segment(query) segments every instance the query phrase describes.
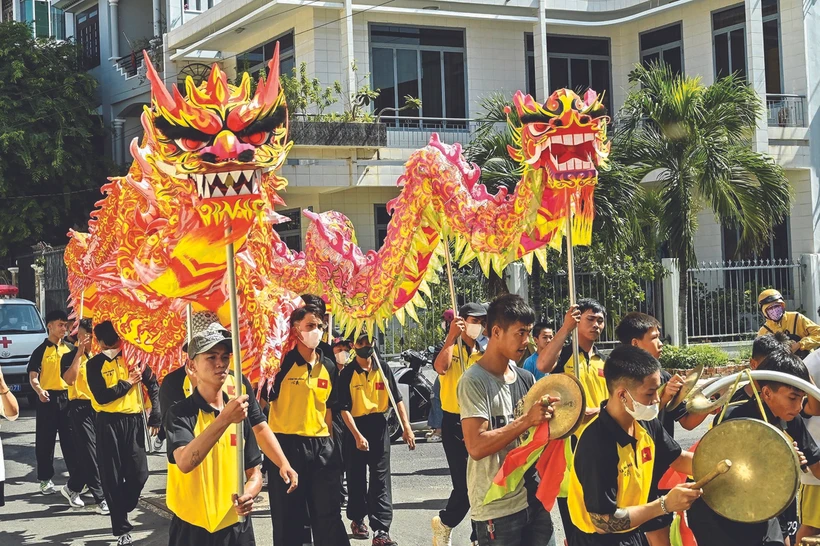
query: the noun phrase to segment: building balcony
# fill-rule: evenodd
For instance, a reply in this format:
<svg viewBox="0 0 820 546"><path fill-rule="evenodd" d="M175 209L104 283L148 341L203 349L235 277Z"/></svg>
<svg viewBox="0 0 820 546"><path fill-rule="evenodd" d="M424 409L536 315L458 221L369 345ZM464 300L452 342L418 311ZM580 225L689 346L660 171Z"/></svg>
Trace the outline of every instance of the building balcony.
<svg viewBox="0 0 820 546"><path fill-rule="evenodd" d="M766 98L768 127L806 127L805 106L806 97L802 95L768 94Z"/></svg>
<svg viewBox="0 0 820 546"><path fill-rule="evenodd" d="M382 122L387 125L387 148L414 149L422 148L428 144L433 133L437 133L441 142L448 144L460 143L463 147L469 144L478 125L475 120L463 118L441 118L403 117L381 117Z"/></svg>

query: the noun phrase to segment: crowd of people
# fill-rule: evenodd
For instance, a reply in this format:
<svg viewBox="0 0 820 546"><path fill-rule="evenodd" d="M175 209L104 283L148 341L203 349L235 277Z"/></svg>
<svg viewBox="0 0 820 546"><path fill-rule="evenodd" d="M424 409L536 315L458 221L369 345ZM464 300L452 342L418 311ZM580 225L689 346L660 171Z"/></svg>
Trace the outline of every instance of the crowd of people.
<svg viewBox="0 0 820 546"><path fill-rule="evenodd" d="M168 465L166 500L172 515L169 545L252 545L257 543L250 517L267 472L275 546L348 546L351 538L371 541L373 546L396 545L390 534L392 520L391 451L387 414L396 411L408 449L415 449L415 438L396 380L367 333L353 339L325 340L328 318L324 302L317 296L303 295L304 304L289 317L295 347L286 354L271 389L263 389L259 401L246 378L238 385L232 376L232 336L214 313L193 313L184 364L164 378L161 388L153 371L125 358L122 343L111 323L80 320L72 343L66 340L67 314L57 310L46 315L48 337L32 356L28 372L39 401L36 413L36 459L40 493L54 493L54 445L58 434L70 479L59 491L73 508L83 507L82 493L90 492L99 513L109 515L117 544L133 544L128 515L136 506L147 477L146 443L151 435L165 440ZM671 469L691 477L693 455L674 440L675 422L690 430L700 425L709 414L687 414L685 404L667 412L667 404L682 388L685 378L661 370L662 332L654 317L635 312L622 317L614 331L620 343L606 358L595 346L608 321L605 308L595 300L583 299L569 309L560 328L536 321L536 314L519 295L504 295L485 305L473 302L445 315L445 336L434 357L440 413L427 440L442 442L453 487L444 507L432 520L432 545L451 546L451 531L470 515L471 541L481 546L547 546L555 543L554 522L537 493L539 475L533 469L513 488L488 503L485 499L507 456L525 432L550 420L561 399L548 396L521 415L515 409L537 380L549 374L571 374L580 382L586 401L583 422L563 447L566 466L557 501L568 546L669 546L674 514L688 511L688 524L700 546L796 546L801 538L820 533L820 425L820 403L793 386L767 381L756 384L737 391L722 421L740 418L765 419L790 436L805 472L800 496L781 515L763 523L737 523L714 513L690 481L663 490L660 479ZM807 381L820 378L820 327L801 314L786 312L782 295L766 290L758 300L766 322L752 348L751 368L782 372ZM12 419L18 411L4 400L9 393L0 375L0 410ZM578 342L577 360L569 340L574 331ZM349 536L341 510L352 521ZM92 355L92 334L100 351ZM245 442L237 442L238 424Z"/></svg>

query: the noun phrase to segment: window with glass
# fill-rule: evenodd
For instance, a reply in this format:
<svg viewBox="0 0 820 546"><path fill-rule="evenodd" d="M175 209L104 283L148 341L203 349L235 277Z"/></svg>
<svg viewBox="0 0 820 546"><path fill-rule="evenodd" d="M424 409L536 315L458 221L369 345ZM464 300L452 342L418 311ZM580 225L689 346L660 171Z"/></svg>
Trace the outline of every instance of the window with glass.
<svg viewBox="0 0 820 546"><path fill-rule="evenodd" d="M13 21L13 0L2 0L2 10L0 14L0 17L3 22Z"/></svg>
<svg viewBox="0 0 820 546"><path fill-rule="evenodd" d="M716 80L735 73L740 77L745 79L747 75L746 46L745 39L746 28L745 13L745 5L741 5L716 12L712 14L715 72Z"/></svg>
<svg viewBox="0 0 820 546"><path fill-rule="evenodd" d="M267 64L273 56L278 41L280 49L279 55L280 65L280 75L283 74L291 75L295 64L294 32L291 30L265 44L237 56L237 73L248 72L253 79L258 79L261 73L267 70Z"/></svg>
<svg viewBox="0 0 820 546"><path fill-rule="evenodd" d="M547 35L548 73L550 91L563 88L571 89L582 95L590 88L599 93L604 93L603 103L609 112L611 112L611 98L609 92L611 88L610 43L609 39ZM525 43L527 50L527 88L534 94L535 67L533 34L527 34Z"/></svg>
<svg viewBox="0 0 820 546"><path fill-rule="evenodd" d="M77 42L79 43L83 54L83 63L86 69L93 68L100 65L100 49L99 26L98 7L96 6L77 15L75 19L75 29Z"/></svg>
<svg viewBox="0 0 820 546"><path fill-rule="evenodd" d="M641 59L643 66L648 67L652 64L660 62L669 66L672 72L677 75L683 75L683 52L682 23L678 22L674 24L642 33L640 39Z"/></svg>
<svg viewBox="0 0 820 546"><path fill-rule="evenodd" d="M767 94L779 94L783 93L783 89L780 44L780 24L778 6L778 0L764 0L762 4L763 18L764 55L766 79L766 90Z"/></svg>
<svg viewBox="0 0 820 546"><path fill-rule="evenodd" d="M375 249L377 250L382 247L386 238L389 223L391 218L389 213L388 213L386 204L377 204L374 205L376 245Z"/></svg>
<svg viewBox="0 0 820 546"><path fill-rule="evenodd" d="M536 81L535 64L534 41L534 35L531 33L525 33L525 49L526 71L526 88L528 94L534 97L536 96Z"/></svg>
<svg viewBox="0 0 820 546"><path fill-rule="evenodd" d="M736 262L740 261L773 262L786 261L790 259L789 219L787 218L782 222L775 225L769 234L767 244L757 252L740 251L740 229L734 226L722 226L723 252L723 260ZM766 267L758 268L753 267L739 271L727 271L727 284L730 282L741 287L748 283L754 282L759 286L775 286L785 293L791 293L792 279L791 269L774 269Z"/></svg>
<svg viewBox="0 0 820 546"><path fill-rule="evenodd" d="M301 220L302 216L301 209L296 208L281 211L277 211L277 213L290 219L290 221L280 223L273 226L280 238L287 246L290 250L297 251L302 251L302 239Z"/></svg>
<svg viewBox="0 0 820 546"><path fill-rule="evenodd" d="M398 112L387 110L381 119L403 126L421 126L418 120L401 118L425 118L424 125L439 126L449 119L463 120L467 114L466 103L465 41L463 30L385 25L371 25L370 30L372 87L381 91L375 102L374 111L380 112L386 109L398 109L406 105L406 97L422 99L421 109L411 108Z"/></svg>

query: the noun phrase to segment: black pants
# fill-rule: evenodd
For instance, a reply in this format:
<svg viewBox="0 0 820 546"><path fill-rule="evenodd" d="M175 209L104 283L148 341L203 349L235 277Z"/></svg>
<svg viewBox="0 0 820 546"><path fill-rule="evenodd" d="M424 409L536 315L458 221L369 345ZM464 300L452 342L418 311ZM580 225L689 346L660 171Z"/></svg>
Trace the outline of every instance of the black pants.
<svg viewBox="0 0 820 546"><path fill-rule="evenodd" d="M467 466L468 454L464 442L460 419L460 415L444 411L442 421L442 442L448 464L453 487L445 509L439 512L439 516L443 524L452 528L458 526L467 514L470 508L467 486Z"/></svg>
<svg viewBox="0 0 820 546"><path fill-rule="evenodd" d="M52 479L55 473L53 464L56 440L58 433L64 460L70 477L76 475L76 451L68 409L67 391L49 391L50 401L45 404L38 399L36 411L35 451L37 466L37 478L40 482Z"/></svg>
<svg viewBox="0 0 820 546"><path fill-rule="evenodd" d="M384 414L373 414L355 418L356 427L368 441L370 451L362 451L357 449L355 440L351 434L346 435L344 441L346 462L345 466L348 478L349 496L347 516L351 521L361 522L366 515L374 531L389 531L393 516L391 479L390 474L390 442L387 426L387 421Z"/></svg>
<svg viewBox="0 0 820 546"><path fill-rule="evenodd" d="M97 460L96 423L96 413L93 408L90 401L82 400L74 400L69 402L68 412L71 422L77 460L77 472L70 477L68 484L71 491L80 492L86 485L97 503L103 501L104 497Z"/></svg>
<svg viewBox="0 0 820 546"><path fill-rule="evenodd" d="M349 546L350 542L342 519L339 495L341 476L341 466L339 450L335 448L333 439L329 437L305 437L294 435L276 434L286 458L299 476L299 487L289 495L286 484L275 476L269 477L269 485L271 500L271 515L273 526L273 541L275 546L297 546L302 544L303 526L296 523L310 520L314 546Z"/></svg>
<svg viewBox="0 0 820 546"><path fill-rule="evenodd" d="M256 544L251 517L246 517L244 523L237 523L231 526L212 533L201 527L185 522L174 514L169 529L169 546L255 546Z"/></svg>
<svg viewBox="0 0 820 546"><path fill-rule="evenodd" d="M119 536L130 532L133 528L128 519L128 513L136 508L144 485L148 477L147 457L145 450L145 433L142 415L99 412L97 416L97 454L103 490L110 512L113 536Z"/></svg>
<svg viewBox="0 0 820 546"><path fill-rule="evenodd" d="M345 473L345 455L344 450L345 438L350 435L346 425L341 417L340 412L334 412L332 421L334 441L335 445L339 451L343 473L341 481L340 495L343 502L347 500L348 496L348 491Z"/></svg>

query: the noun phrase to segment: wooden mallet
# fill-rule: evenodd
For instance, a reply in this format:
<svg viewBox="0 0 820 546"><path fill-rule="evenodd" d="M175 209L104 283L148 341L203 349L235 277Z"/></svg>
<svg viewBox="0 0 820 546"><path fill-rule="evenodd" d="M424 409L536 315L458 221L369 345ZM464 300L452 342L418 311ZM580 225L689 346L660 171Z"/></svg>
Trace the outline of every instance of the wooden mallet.
<svg viewBox="0 0 820 546"><path fill-rule="evenodd" d="M718 463L715 469L699 480L692 486L692 489L702 489L706 485L719 476L728 472L732 466L732 462L728 458Z"/></svg>

